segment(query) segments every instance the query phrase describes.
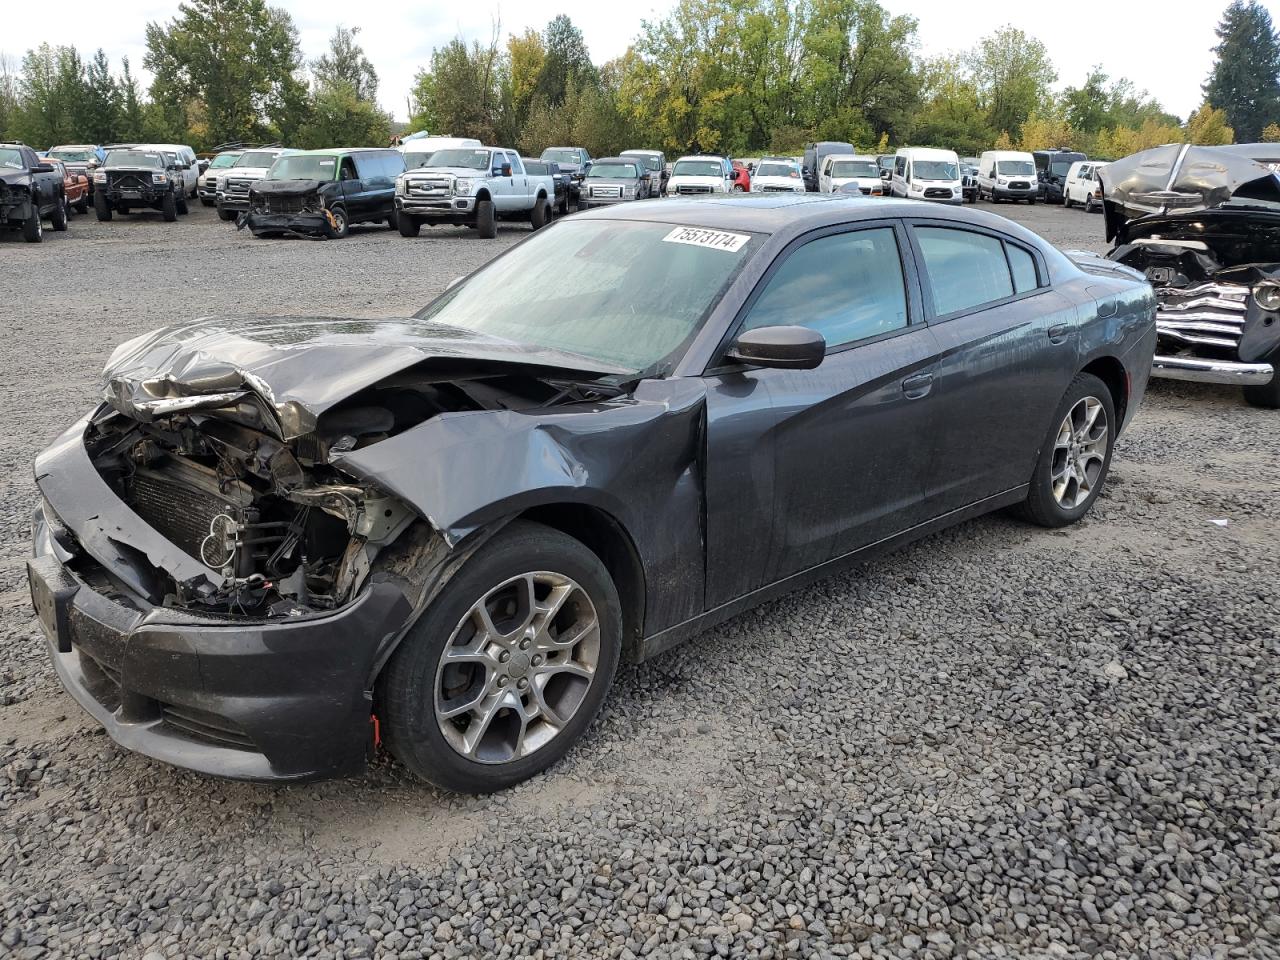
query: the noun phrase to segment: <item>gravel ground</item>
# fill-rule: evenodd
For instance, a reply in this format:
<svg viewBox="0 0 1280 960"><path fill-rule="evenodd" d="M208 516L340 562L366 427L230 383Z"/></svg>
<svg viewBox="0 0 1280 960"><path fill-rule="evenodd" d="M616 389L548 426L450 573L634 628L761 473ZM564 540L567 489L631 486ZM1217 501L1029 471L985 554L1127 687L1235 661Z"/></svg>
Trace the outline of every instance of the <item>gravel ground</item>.
<svg viewBox="0 0 1280 960"><path fill-rule="evenodd" d="M357 780L280 789L225 783L171 769L115 748L57 686L29 609L23 573L33 454L92 401L96 375L115 342L164 322L215 312L388 316L414 308L528 229L507 227L494 244L442 227L411 243L382 228L336 243L251 240L199 208L173 226L152 215L99 224L83 216L38 247L0 238L0 296L9 330L0 393L17 426L0 443L0 957L741 957L1280 957L1280 561L1280 420L1227 390L1157 383L1117 452L1107 493L1085 523L1051 533L996 515L930 538L879 563L765 606L619 677L599 724L559 768L503 795L479 799L443 795L416 783L388 759ZM1102 248L1100 218L1058 208L999 207L1065 248Z"/></svg>

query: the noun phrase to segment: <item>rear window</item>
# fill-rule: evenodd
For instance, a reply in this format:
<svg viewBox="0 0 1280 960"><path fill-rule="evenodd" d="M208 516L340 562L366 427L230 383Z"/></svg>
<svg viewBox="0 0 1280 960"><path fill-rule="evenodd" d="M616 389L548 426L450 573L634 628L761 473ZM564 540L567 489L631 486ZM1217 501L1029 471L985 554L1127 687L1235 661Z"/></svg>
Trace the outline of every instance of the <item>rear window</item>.
<svg viewBox="0 0 1280 960"><path fill-rule="evenodd" d="M1009 266L1001 241L991 236L958 229L923 227L916 229L916 235L923 257L929 286L937 315L948 315L1012 296L1014 289Z"/></svg>

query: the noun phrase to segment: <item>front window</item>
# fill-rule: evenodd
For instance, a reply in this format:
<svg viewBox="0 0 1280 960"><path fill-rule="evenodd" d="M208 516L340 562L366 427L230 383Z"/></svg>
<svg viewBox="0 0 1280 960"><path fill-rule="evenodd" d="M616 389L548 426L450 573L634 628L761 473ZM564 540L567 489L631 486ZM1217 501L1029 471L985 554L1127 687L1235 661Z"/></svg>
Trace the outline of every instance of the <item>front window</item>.
<svg viewBox="0 0 1280 960"><path fill-rule="evenodd" d="M774 177L799 178L799 173L794 166L782 163L762 163L757 168L756 173L756 177Z"/></svg>
<svg viewBox="0 0 1280 960"><path fill-rule="evenodd" d="M267 175L267 180L311 180L330 181L334 179L338 159L332 156L314 155L295 155L293 156L281 156L274 161Z"/></svg>
<svg viewBox="0 0 1280 960"><path fill-rule="evenodd" d="M713 160L684 160L676 163L673 169L673 176L678 177L684 176L695 177L724 177L724 167L720 162Z"/></svg>
<svg viewBox="0 0 1280 960"><path fill-rule="evenodd" d="M104 166L108 168L115 167L152 167L162 169L166 166L162 154L128 150L114 150L109 153Z"/></svg>
<svg viewBox="0 0 1280 960"><path fill-rule="evenodd" d="M411 169L425 167L431 165L431 160L438 151L424 151L422 152L405 152L404 157L407 169Z"/></svg>
<svg viewBox="0 0 1280 960"><path fill-rule="evenodd" d="M82 163L96 159L96 155L93 150L63 148L59 149L51 150L48 155L49 157L69 162L78 163Z"/></svg>
<svg viewBox="0 0 1280 960"><path fill-rule="evenodd" d="M637 373L660 371L684 349L756 245L752 235L647 222L569 220L539 232L441 296L417 314L420 319L536 347L580 355L598 363L622 367ZM556 262L556 283L546 283L546 263Z"/></svg>
<svg viewBox="0 0 1280 960"><path fill-rule="evenodd" d="M605 163L597 162L591 167L590 178L635 179L640 175L635 164Z"/></svg>
<svg viewBox="0 0 1280 960"><path fill-rule="evenodd" d="M1051 173L1056 176L1065 177L1071 166L1076 161L1072 160L1058 160L1051 163L1049 168Z"/></svg>
<svg viewBox="0 0 1280 960"><path fill-rule="evenodd" d="M15 149L9 148L0 148L0 167L24 169L25 165L21 152Z"/></svg>
<svg viewBox="0 0 1280 960"><path fill-rule="evenodd" d="M234 167L251 168L268 168L272 166L280 154L260 151L249 151L237 158L234 163Z"/></svg>
<svg viewBox="0 0 1280 960"><path fill-rule="evenodd" d="M487 172L491 169L490 164L490 151L479 149L446 149L435 152L427 165L438 168L446 167L472 169Z"/></svg>
<svg viewBox="0 0 1280 960"><path fill-rule="evenodd" d="M1035 172L1034 162L1027 160L1006 160L997 162L996 166L997 174L1003 176L1034 176Z"/></svg>
<svg viewBox="0 0 1280 960"><path fill-rule="evenodd" d="M878 178L879 174L877 164L870 161L833 161L830 171L830 176L836 178Z"/></svg>
<svg viewBox="0 0 1280 960"><path fill-rule="evenodd" d="M239 157L229 154L222 154L213 158L209 165L208 169L216 169L234 166Z"/></svg>
<svg viewBox="0 0 1280 960"><path fill-rule="evenodd" d="M559 148L552 148L544 151L539 159L543 160L577 165L581 163L582 159L579 151L575 149Z"/></svg>
<svg viewBox="0 0 1280 960"><path fill-rule="evenodd" d="M957 163L949 161L915 160L913 167L913 176L915 180L934 181L954 181L959 179Z"/></svg>

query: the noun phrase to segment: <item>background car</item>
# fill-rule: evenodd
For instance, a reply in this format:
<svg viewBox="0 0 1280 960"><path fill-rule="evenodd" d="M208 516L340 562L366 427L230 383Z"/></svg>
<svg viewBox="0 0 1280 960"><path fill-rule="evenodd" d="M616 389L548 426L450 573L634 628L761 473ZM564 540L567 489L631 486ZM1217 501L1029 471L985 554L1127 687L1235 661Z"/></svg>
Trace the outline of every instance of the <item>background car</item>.
<svg viewBox="0 0 1280 960"><path fill-rule="evenodd" d="M760 159L752 178L751 189L753 193L802 193L806 191L799 164L787 157L766 157Z"/></svg>
<svg viewBox="0 0 1280 960"><path fill-rule="evenodd" d="M1107 166L1107 162L1095 161L1075 161L1069 168L1064 182L1063 203L1067 208L1077 204L1083 206L1086 212L1101 211L1103 198L1101 183L1098 177L1098 172Z"/></svg>
<svg viewBox="0 0 1280 960"><path fill-rule="evenodd" d="M880 196L884 194L883 182L879 175L879 168L874 156L850 154L830 154L823 159L819 177L819 192L826 193L835 192L846 183L853 182L863 194L870 196Z"/></svg>
<svg viewBox="0 0 1280 960"><path fill-rule="evenodd" d="M228 168L232 167L243 154L244 150L234 149L220 152L210 159L207 165L200 175L197 191L201 204L207 207L215 206L217 197L217 184L219 177L225 173Z"/></svg>
<svg viewBox="0 0 1280 960"><path fill-rule="evenodd" d="M829 154L840 154L849 155L858 153L851 143L832 141L816 141L805 145L802 163L802 174L808 191L816 193L819 189L819 178L822 161Z"/></svg>
<svg viewBox="0 0 1280 960"><path fill-rule="evenodd" d="M675 163L667 185L667 196L689 196L730 193L735 185L733 168L728 158L712 155L690 155L679 158Z"/></svg>
<svg viewBox="0 0 1280 960"><path fill-rule="evenodd" d="M24 144L0 142L0 229L20 229L26 242L43 242L43 219L48 218L56 231L67 230L67 209L62 173L51 164L42 160L32 149Z"/></svg>
<svg viewBox="0 0 1280 960"><path fill-rule="evenodd" d="M595 158L586 178L581 184L578 205L580 210L623 202L648 199L652 185L651 176L643 158L635 156Z"/></svg>
<svg viewBox="0 0 1280 960"><path fill-rule="evenodd" d="M590 154L585 148L559 146L546 148L540 155L540 160L556 162L561 170L569 174L571 178L570 200L575 203L579 200L580 186L590 168L592 161Z"/></svg>
<svg viewBox="0 0 1280 960"><path fill-rule="evenodd" d="M46 162L55 168L62 175L63 181L63 194L67 208L81 214L87 213L90 201L89 184L89 177L83 172L73 170L61 161L53 158L47 158Z"/></svg>
<svg viewBox="0 0 1280 960"><path fill-rule="evenodd" d="M1063 199L1063 187L1067 173L1073 163L1089 159L1084 153L1061 149L1039 150L1032 153L1036 170L1039 198L1044 203L1061 203Z"/></svg>
<svg viewBox="0 0 1280 960"><path fill-rule="evenodd" d="M522 157L521 161L527 174L532 177L549 177L554 187L554 196L550 199L555 213L562 216L568 213L571 176L567 173L561 171L558 164L552 161L543 161Z"/></svg>
<svg viewBox="0 0 1280 960"><path fill-rule="evenodd" d="M669 176L665 155L662 151L641 149L623 150L619 157L634 157L641 158L650 176L650 185L649 196L654 197L660 197L665 193L665 189Z"/></svg>
<svg viewBox="0 0 1280 960"><path fill-rule="evenodd" d="M751 174L746 165L740 161L735 160L731 161L733 173L732 182L732 192L750 192L751 182Z"/></svg>

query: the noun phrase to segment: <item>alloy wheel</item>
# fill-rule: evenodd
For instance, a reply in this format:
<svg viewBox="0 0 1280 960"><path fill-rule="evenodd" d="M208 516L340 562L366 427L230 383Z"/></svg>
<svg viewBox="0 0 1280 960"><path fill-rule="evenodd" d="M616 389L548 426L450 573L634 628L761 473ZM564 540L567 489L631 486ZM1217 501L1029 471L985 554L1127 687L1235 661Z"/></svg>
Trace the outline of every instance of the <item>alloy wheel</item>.
<svg viewBox="0 0 1280 960"><path fill-rule="evenodd" d="M1054 498L1061 507L1067 510L1076 509L1089 499L1098 484L1105 464L1109 441L1109 428L1106 411L1101 401L1092 396L1086 396L1073 405L1061 423L1055 441L1050 479Z"/></svg>
<svg viewBox="0 0 1280 960"><path fill-rule="evenodd" d="M581 707L595 678L601 651L599 616L587 592L576 581L555 572L539 571L522 574L499 584L478 600L457 625L439 660L434 688L436 722L447 743L463 757L479 763L501 764L527 757L557 737Z"/></svg>

